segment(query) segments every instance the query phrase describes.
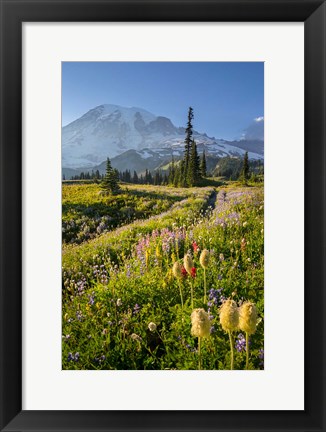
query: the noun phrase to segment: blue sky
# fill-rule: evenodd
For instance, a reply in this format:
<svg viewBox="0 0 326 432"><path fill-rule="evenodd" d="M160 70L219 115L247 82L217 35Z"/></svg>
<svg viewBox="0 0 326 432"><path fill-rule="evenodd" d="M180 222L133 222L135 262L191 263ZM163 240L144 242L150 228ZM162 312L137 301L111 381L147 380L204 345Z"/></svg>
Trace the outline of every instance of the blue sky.
<svg viewBox="0 0 326 432"><path fill-rule="evenodd" d="M63 62L62 67L62 122L63 126L78 118L90 109L102 104L114 104L129 107L139 107L158 115L169 117L176 126L186 126L188 107L192 106L194 110L194 127L197 131L206 133L217 138L232 139L240 138L246 129L255 130L256 118L262 127L261 120L264 115L264 64L259 62L123 62Z"/></svg>

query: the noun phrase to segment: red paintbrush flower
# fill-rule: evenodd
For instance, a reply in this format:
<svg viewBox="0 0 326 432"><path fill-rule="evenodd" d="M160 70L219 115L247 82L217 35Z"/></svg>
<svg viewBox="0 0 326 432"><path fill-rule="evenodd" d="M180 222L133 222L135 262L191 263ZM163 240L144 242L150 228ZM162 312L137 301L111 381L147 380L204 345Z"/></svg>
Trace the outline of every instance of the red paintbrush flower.
<svg viewBox="0 0 326 432"><path fill-rule="evenodd" d="M192 244L193 249L196 254L199 250L200 249L195 240Z"/></svg>
<svg viewBox="0 0 326 432"><path fill-rule="evenodd" d="M196 276L196 268L194 267L192 267L191 271L191 275L194 279Z"/></svg>
<svg viewBox="0 0 326 432"><path fill-rule="evenodd" d="M183 277L187 277L187 272L184 266L181 267L181 272Z"/></svg>

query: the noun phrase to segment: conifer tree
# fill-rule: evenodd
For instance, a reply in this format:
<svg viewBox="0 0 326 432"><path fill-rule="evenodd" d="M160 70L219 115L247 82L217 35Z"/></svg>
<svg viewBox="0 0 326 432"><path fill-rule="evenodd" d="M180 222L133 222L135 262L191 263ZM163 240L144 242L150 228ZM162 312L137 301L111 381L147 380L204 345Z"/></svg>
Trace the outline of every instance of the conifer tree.
<svg viewBox="0 0 326 432"><path fill-rule="evenodd" d="M201 175L202 177L206 177L207 175L207 170L206 159L205 150L203 150L203 152L201 162Z"/></svg>
<svg viewBox="0 0 326 432"><path fill-rule="evenodd" d="M175 168L174 157L172 156L171 164L169 169L168 182L170 184L174 184L174 179L176 170Z"/></svg>
<svg viewBox="0 0 326 432"><path fill-rule="evenodd" d="M189 176L189 169L190 157L192 141L193 132L193 128L192 121L194 117L193 111L193 107L189 107L188 113L188 117L187 126L185 131L186 135L185 140L184 161L184 169L182 172L185 185Z"/></svg>
<svg viewBox="0 0 326 432"><path fill-rule="evenodd" d="M201 178L200 165L200 158L199 158L197 150L197 146L194 140L193 139L191 146L191 150L189 164L187 180L187 185L192 186L198 185L198 184Z"/></svg>
<svg viewBox="0 0 326 432"><path fill-rule="evenodd" d="M246 183L249 177L249 162L248 153L246 150L244 157L242 170L241 177L242 177L242 181Z"/></svg>
<svg viewBox="0 0 326 432"><path fill-rule="evenodd" d="M160 173L159 171L155 171L154 180L154 185L160 185Z"/></svg>
<svg viewBox="0 0 326 432"><path fill-rule="evenodd" d="M107 158L106 168L106 172L104 177L101 183L101 188L108 192L113 194L117 192L120 188L119 187L118 181L119 175L118 171L113 169L109 158Z"/></svg>
<svg viewBox="0 0 326 432"><path fill-rule="evenodd" d="M134 170L133 179L133 183L136 184L137 184L139 179L138 178L137 172Z"/></svg>

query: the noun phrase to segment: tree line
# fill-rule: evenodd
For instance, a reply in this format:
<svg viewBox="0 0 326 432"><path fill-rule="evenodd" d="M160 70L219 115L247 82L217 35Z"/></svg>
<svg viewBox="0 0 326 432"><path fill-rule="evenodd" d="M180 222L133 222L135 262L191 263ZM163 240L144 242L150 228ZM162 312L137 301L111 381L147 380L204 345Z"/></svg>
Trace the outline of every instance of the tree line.
<svg viewBox="0 0 326 432"><path fill-rule="evenodd" d="M138 184L163 185L170 185L176 187L190 187L202 185L204 179L207 175L207 164L205 150L199 158L197 145L193 137L193 121L194 117L193 108L189 106L187 125L185 132L185 142L184 153L182 159L176 162L172 155L168 173L160 170L155 170L153 174L147 168L144 174L138 175L135 169L132 175L129 169L120 172L112 167L110 159L107 158L105 174L100 174L99 170L88 172L82 172L78 175L72 176L70 180L79 180L88 179L100 182L101 188L111 193L115 193L120 190L119 182ZM249 180L250 174L250 167L248 153L246 151L243 160L229 157L223 158L219 161L214 171L214 175L227 177L233 180L240 179L245 183ZM256 176L257 166L260 174L263 174L263 166L259 160L252 163L256 167L251 173L251 177ZM62 179L65 180L65 175Z"/></svg>
<svg viewBox="0 0 326 432"><path fill-rule="evenodd" d="M144 174L138 175L135 169L132 175L129 169L119 173L119 177L120 181L128 183L137 184L141 184L162 185L166 185L169 183L168 176L166 172L164 173L160 170L156 170L152 174L150 170L146 169Z"/></svg>

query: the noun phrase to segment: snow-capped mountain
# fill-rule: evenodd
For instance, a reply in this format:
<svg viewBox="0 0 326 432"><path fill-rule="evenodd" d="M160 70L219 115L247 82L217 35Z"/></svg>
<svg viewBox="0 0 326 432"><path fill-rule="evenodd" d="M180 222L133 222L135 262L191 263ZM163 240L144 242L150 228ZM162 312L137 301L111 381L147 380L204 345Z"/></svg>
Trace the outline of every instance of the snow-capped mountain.
<svg viewBox="0 0 326 432"><path fill-rule="evenodd" d="M167 159L171 160L172 155L177 158L182 156L184 148L185 128L174 126L170 119L161 116L157 116L141 108L127 108L115 105L101 105L89 111L77 120L62 128L62 167L72 169L82 168L91 169L97 167L110 156L114 167L120 159L133 165L136 159L147 160L149 165L159 165ZM227 141L210 137L205 134L194 131L194 138L197 144L199 153L205 150L206 154L221 157L229 155L236 157L242 156L248 150L250 159L263 159L263 141ZM126 165L124 169L137 169Z"/></svg>

